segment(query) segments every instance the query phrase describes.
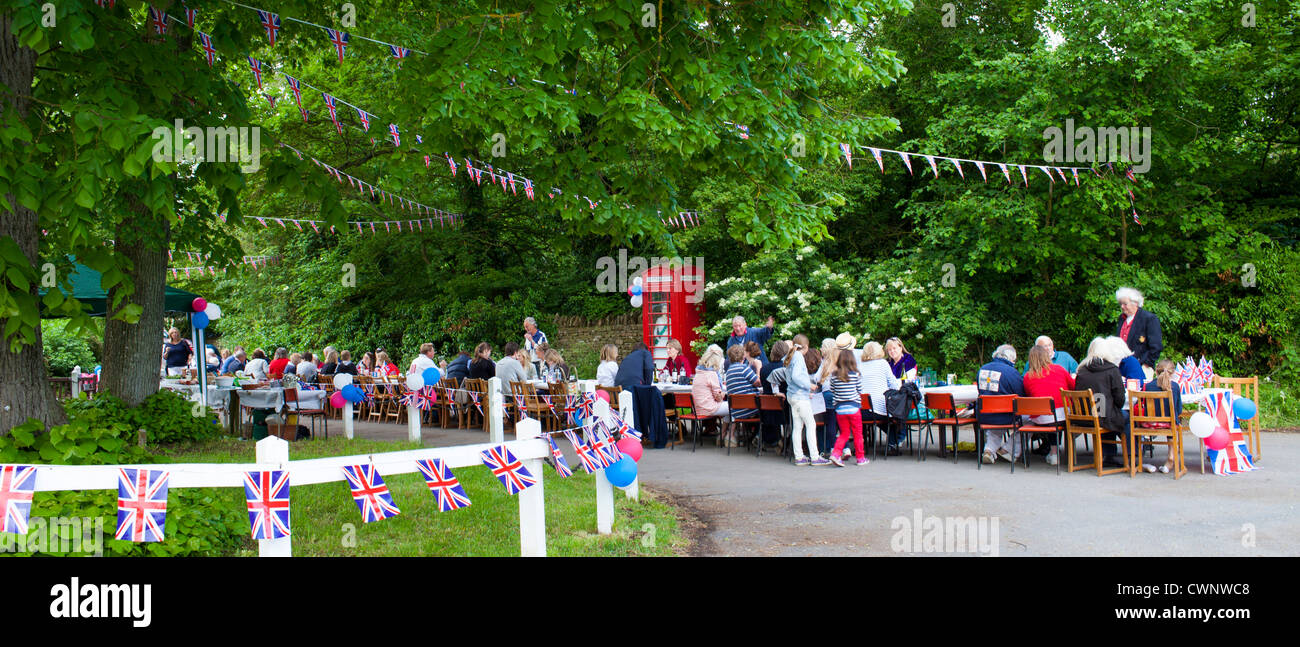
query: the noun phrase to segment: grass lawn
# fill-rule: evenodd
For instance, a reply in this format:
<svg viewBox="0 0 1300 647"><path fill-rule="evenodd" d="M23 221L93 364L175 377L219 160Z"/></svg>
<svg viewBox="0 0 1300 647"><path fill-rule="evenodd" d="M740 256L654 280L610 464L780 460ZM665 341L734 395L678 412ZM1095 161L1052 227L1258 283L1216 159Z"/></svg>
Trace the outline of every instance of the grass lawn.
<svg viewBox="0 0 1300 647"><path fill-rule="evenodd" d="M440 512L420 473L384 476L401 514L397 517L365 525L345 481L292 487L291 512L294 556L518 556L520 552L517 501L484 466L473 466L454 470L473 505L450 512ZM643 492L639 504L615 490L616 511L612 535L602 536L596 532L595 476L579 473L562 479L547 465L544 474L548 556L671 556L684 553L687 546L673 509ZM155 454L175 462L254 462L254 444L228 438L206 443L153 448ZM415 443L337 439L292 442L290 449L291 459L388 452L420 448ZM253 541L238 554L257 554Z"/></svg>

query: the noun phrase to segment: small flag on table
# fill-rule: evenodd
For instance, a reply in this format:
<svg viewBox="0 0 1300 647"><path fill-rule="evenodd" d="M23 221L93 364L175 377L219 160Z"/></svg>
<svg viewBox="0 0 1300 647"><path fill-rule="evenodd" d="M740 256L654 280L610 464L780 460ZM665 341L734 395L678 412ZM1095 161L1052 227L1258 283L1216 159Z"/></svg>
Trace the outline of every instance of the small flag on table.
<svg viewBox="0 0 1300 647"><path fill-rule="evenodd" d="M289 472L281 470L245 472L244 486L252 538L258 540L278 539L290 536L290 495Z"/></svg>
<svg viewBox="0 0 1300 647"><path fill-rule="evenodd" d="M440 511L445 512L470 506L471 502L463 488L450 469L441 458L434 458L416 461L417 467L424 476L429 489L436 497Z"/></svg>
<svg viewBox="0 0 1300 647"><path fill-rule="evenodd" d="M372 464L347 466L342 468L351 490L352 495L362 515L365 524L393 517L400 514L382 477Z"/></svg>
<svg viewBox="0 0 1300 647"><path fill-rule="evenodd" d="M481 452L482 461L502 483L509 494L515 494L536 484L536 480L522 463L503 444Z"/></svg>
<svg viewBox="0 0 1300 647"><path fill-rule="evenodd" d="M168 475L165 471L124 468L119 471L118 521L114 539L138 542L159 542L164 538L168 485Z"/></svg>
<svg viewBox="0 0 1300 647"><path fill-rule="evenodd" d="M26 465L4 465L0 470L0 508L4 515L3 532L24 535L28 534L28 524L34 493L36 470L34 466Z"/></svg>

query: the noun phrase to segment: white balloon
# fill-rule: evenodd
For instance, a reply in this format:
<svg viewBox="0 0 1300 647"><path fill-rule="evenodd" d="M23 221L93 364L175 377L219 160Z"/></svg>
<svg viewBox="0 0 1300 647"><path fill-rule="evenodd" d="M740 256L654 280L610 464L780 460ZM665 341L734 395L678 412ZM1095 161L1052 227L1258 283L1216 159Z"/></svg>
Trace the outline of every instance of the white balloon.
<svg viewBox="0 0 1300 647"><path fill-rule="evenodd" d="M346 386L353 384L353 377L351 374L343 373L339 373L334 376L333 381L335 387L340 390Z"/></svg>
<svg viewBox="0 0 1300 647"><path fill-rule="evenodd" d="M412 390L418 390L426 386L421 373L408 373L406 380L406 386Z"/></svg>
<svg viewBox="0 0 1300 647"><path fill-rule="evenodd" d="M1217 425L1215 419L1205 412L1196 412L1191 417L1189 423L1189 427L1194 436L1198 438L1206 438L1213 434Z"/></svg>
<svg viewBox="0 0 1300 647"><path fill-rule="evenodd" d="M220 318L222 314L219 306L214 303L209 302L203 312L208 316L209 320L216 320Z"/></svg>
<svg viewBox="0 0 1300 647"><path fill-rule="evenodd" d="M642 285L642 277L638 276L633 278L633 285Z"/></svg>
<svg viewBox="0 0 1300 647"><path fill-rule="evenodd" d="M635 308L640 308L643 302L641 295L636 295L631 297L630 301L630 305Z"/></svg>

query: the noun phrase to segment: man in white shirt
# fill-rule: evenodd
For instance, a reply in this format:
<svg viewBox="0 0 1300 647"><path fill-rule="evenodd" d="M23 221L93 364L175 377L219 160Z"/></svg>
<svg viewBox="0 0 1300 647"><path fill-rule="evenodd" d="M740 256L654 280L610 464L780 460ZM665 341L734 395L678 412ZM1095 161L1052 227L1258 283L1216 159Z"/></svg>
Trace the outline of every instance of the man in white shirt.
<svg viewBox="0 0 1300 647"><path fill-rule="evenodd" d="M536 357L538 347L548 344L548 340L544 332L538 328L533 317L526 317L523 324L526 333L523 347L526 352L527 358L524 363L532 363L535 372L542 370L544 362L542 358Z"/></svg>
<svg viewBox="0 0 1300 647"><path fill-rule="evenodd" d="M408 373L421 374L429 368L437 367L433 359L434 351L434 345L431 343L424 343L420 348L420 353L413 359Z"/></svg>

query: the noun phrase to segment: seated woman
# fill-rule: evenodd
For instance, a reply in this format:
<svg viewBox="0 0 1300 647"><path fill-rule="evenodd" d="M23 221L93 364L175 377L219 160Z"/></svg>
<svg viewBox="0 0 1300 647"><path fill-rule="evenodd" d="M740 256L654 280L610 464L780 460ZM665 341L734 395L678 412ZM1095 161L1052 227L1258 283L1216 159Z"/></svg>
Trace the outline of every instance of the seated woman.
<svg viewBox="0 0 1300 647"><path fill-rule="evenodd" d="M399 375L400 371L395 363L391 362L387 352L382 351L377 354L376 359L375 370L386 376L394 376Z"/></svg>
<svg viewBox="0 0 1300 647"><path fill-rule="evenodd" d="M336 370L337 373L347 373L355 376L358 375L358 369L356 365L352 363L350 351L344 350L339 354L339 358Z"/></svg>
<svg viewBox="0 0 1300 647"><path fill-rule="evenodd" d="M1140 362L1126 342L1115 336L1105 338L1111 346L1112 356L1119 359L1118 365L1121 376L1126 380L1139 380L1139 383L1146 383L1146 377Z"/></svg>
<svg viewBox="0 0 1300 647"><path fill-rule="evenodd" d="M1077 370L1075 390L1091 390L1095 396L1102 396L1096 412L1104 429L1108 430L1107 437L1112 438L1121 433L1127 438L1129 431L1128 412L1123 408L1126 400L1126 387L1118 366L1121 358L1116 356L1114 345L1105 338L1096 337L1089 345L1087 354ZM1122 467L1124 462L1114 444L1105 444L1102 449L1104 465L1108 467Z"/></svg>
<svg viewBox="0 0 1300 647"><path fill-rule="evenodd" d="M338 352L334 350L329 350L327 354L324 362L320 368L319 374L325 376L331 376L337 373L337 369L339 358Z"/></svg>
<svg viewBox="0 0 1300 647"><path fill-rule="evenodd" d="M371 352L365 352L359 365L356 365L358 374L370 376L374 376L377 369L375 359L375 355Z"/></svg>
<svg viewBox="0 0 1300 647"><path fill-rule="evenodd" d="M722 431L719 435L719 444L730 428L727 421L728 407L720 379L723 361L723 351L716 345L710 345L698 365L692 383L692 398L695 410L698 415L722 419Z"/></svg>
<svg viewBox="0 0 1300 647"><path fill-rule="evenodd" d="M492 347L488 342L482 342L475 347L474 358L469 365L469 378L474 379L482 379L486 380L496 376L496 367L494 362L490 358Z"/></svg>
<svg viewBox="0 0 1300 647"><path fill-rule="evenodd" d="M257 380L263 381L268 379L269 364L266 359L264 349L258 348L253 351L253 358L246 364L244 372Z"/></svg>
<svg viewBox="0 0 1300 647"><path fill-rule="evenodd" d="M597 385L604 386L613 386L619 366L618 359L618 349L616 345L611 343L607 343L602 347L600 355L600 361L597 372L596 379Z"/></svg>
<svg viewBox="0 0 1300 647"><path fill-rule="evenodd" d="M727 395L759 395L761 391L759 378L746 355L746 349L737 344L727 348L727 357L729 362L726 375ZM755 418L759 414L757 409L748 408L732 410L730 416L731 420ZM733 446L737 446L734 436L736 429L732 428L730 432L734 435L725 440ZM755 348L756 343L751 342Z"/></svg>
<svg viewBox="0 0 1300 647"><path fill-rule="evenodd" d="M891 456L899 454L899 446L905 434L904 426L887 415L885 392L890 389L898 389L902 386L900 379L894 373L885 357L884 348L877 342L872 341L864 344L859 365L862 393L870 395L871 409L862 411L862 421L872 420L884 425L889 439L886 453Z"/></svg>
<svg viewBox="0 0 1300 647"><path fill-rule="evenodd" d="M665 365L664 370L670 378L675 379L682 376L689 377L693 376L695 370L690 361L683 353L683 349L681 343L674 338L670 338L665 345L668 358Z"/></svg>
<svg viewBox="0 0 1300 647"><path fill-rule="evenodd" d="M1062 390L1074 390L1076 386L1075 379L1061 365L1053 363L1053 353L1043 346L1035 345L1030 350L1023 382L1027 397L1052 397L1057 416L1039 416L1030 418L1031 423L1043 425L1064 419ZM1047 456L1046 460L1049 465L1055 465L1059 463L1058 449L1055 445L1057 437L1050 435L1043 435L1044 442L1035 453Z"/></svg>
<svg viewBox="0 0 1300 647"><path fill-rule="evenodd" d="M1172 380L1177 366L1175 362L1166 359L1158 361L1154 371L1154 378L1145 384L1144 391L1153 392L1170 391L1173 407L1173 417L1175 421L1179 420L1182 413L1181 388ZM1174 468L1174 456L1172 450L1164 464L1158 468L1153 464L1144 464L1143 469L1148 472L1154 472L1158 470L1163 473L1167 473ZM1166 404L1162 402L1153 407L1157 410L1150 415L1159 416L1167 416ZM1144 423L1143 428L1168 428L1167 424L1157 423Z"/></svg>
<svg viewBox="0 0 1300 647"><path fill-rule="evenodd" d="M560 353L553 348L549 348L546 352L544 358L546 368L544 378L549 383L561 383L568 382L571 374L569 367L564 362Z"/></svg>
<svg viewBox="0 0 1300 647"><path fill-rule="evenodd" d="M914 358L906 349L900 338L891 336L886 342L884 348L892 373L897 378L904 381L916 380L917 364Z"/></svg>

